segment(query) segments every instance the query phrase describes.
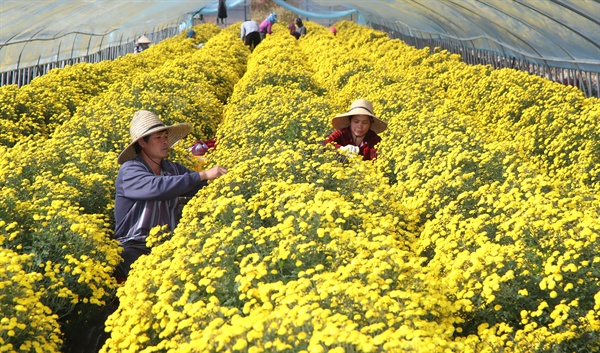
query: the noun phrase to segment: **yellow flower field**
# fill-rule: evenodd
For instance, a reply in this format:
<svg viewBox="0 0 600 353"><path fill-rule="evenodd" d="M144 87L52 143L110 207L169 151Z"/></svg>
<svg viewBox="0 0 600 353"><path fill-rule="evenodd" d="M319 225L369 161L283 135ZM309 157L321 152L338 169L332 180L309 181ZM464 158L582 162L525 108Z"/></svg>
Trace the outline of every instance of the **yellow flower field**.
<svg viewBox="0 0 600 353"><path fill-rule="evenodd" d="M586 98L581 91L514 70L465 65L457 56L441 50L418 50L377 31L348 22L337 23L338 34L308 22L309 35L296 41L282 24L251 53L239 39L239 23L222 30L213 24L196 26L196 39L186 39L184 34L162 42L141 53L98 64L80 64L52 72L23 87L0 86L0 156L0 308L0 351L60 352L107 302L118 296L119 308L105 323L110 336L101 352L505 352L509 353L580 352L600 351L600 121L600 99ZM218 138L218 147L208 155L208 165L220 164L230 172L210 184L187 204L180 226L172 232L154 228L150 240L152 253L137 260L127 282L119 286L111 276L121 248L111 237L114 226L113 204L118 152L129 143L129 119L137 109L154 110L166 123L191 122L194 132L174 148L171 158L193 168L187 148L197 139ZM363 161L318 144L331 131L331 118L360 97L373 101L376 114L388 123L375 162Z"/></svg>

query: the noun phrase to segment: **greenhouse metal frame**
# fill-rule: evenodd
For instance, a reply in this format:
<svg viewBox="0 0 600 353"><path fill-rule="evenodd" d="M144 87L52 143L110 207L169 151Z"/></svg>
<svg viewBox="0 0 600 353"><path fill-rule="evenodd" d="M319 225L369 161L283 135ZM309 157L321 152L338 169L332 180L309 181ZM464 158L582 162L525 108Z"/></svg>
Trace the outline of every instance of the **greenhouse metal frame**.
<svg viewBox="0 0 600 353"><path fill-rule="evenodd" d="M398 0L394 1L332 0L272 0L277 4L311 21L331 23L342 20L349 20L386 32L392 38L397 38L417 48L441 48L460 55L466 63L490 65L495 68L514 68L568 85L576 86L588 96L600 97L600 0ZM178 34L192 26L198 14L216 14L216 1L208 0L187 1L169 0L149 2L108 0L71 2L49 0L44 2L1 0L0 8L0 85L15 84L21 86L52 69L83 62L91 63L113 59L133 52L137 38L144 34L155 43ZM242 9L245 19L250 19L250 0L228 0L228 9Z"/></svg>

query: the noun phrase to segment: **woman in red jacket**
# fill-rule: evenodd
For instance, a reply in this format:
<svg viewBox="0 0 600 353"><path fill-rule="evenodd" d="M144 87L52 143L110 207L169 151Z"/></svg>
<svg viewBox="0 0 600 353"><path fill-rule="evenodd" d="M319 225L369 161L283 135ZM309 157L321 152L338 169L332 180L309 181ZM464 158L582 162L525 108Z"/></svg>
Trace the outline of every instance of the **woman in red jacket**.
<svg viewBox="0 0 600 353"><path fill-rule="evenodd" d="M378 134L382 132L387 128L387 124L375 116L371 102L363 99L360 99L353 102L348 112L340 115L335 116L332 120L332 125L336 130L330 134L324 142L335 144L336 148L363 156L363 160L371 160L377 158L376 145L382 140Z"/></svg>

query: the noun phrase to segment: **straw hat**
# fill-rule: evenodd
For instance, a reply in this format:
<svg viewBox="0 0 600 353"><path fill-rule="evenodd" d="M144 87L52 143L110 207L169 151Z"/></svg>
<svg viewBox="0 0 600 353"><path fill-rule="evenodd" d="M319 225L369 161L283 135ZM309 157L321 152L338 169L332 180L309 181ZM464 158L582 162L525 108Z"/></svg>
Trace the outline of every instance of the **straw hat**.
<svg viewBox="0 0 600 353"><path fill-rule="evenodd" d="M332 120L332 124L335 129L340 130L350 125L350 117L356 115L366 115L372 117L373 121L370 129L376 133L380 133L386 130L388 124L386 123L375 116L373 112L374 111L371 102L364 99L358 99L351 104L350 110L346 113L339 115L335 116Z"/></svg>
<svg viewBox="0 0 600 353"><path fill-rule="evenodd" d="M144 35L143 35L138 39L137 43L140 44L148 44L152 43L151 40Z"/></svg>
<svg viewBox="0 0 600 353"><path fill-rule="evenodd" d="M118 163L121 164L135 157L136 154L134 146L137 141L142 138L153 134L160 131L168 130L168 143L170 148L178 142L190 132L192 128L191 124L183 123L170 126L166 126L158 117L155 113L144 110L140 110L135 113L132 119L130 128L131 142L118 156Z"/></svg>

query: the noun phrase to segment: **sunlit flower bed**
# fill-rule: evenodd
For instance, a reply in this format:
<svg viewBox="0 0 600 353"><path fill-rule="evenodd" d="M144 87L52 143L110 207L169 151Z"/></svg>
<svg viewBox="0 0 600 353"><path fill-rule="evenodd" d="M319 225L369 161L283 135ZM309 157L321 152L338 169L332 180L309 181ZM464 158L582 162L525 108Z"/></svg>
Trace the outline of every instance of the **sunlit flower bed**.
<svg viewBox="0 0 600 353"><path fill-rule="evenodd" d="M309 36L296 41L282 24L251 54L239 40L239 23L222 30L212 25L199 26L195 41L179 36L117 61L91 65L83 64L37 79L24 88L1 87L3 134L0 138L0 245L0 260L8 270L0 273L0 350L58 351L70 332L116 293L121 306L106 322L110 335L103 352L173 351L440 352L580 352L600 350L599 159L600 101L585 98L580 91L512 70L467 65L445 51L417 50L383 34L348 22L340 22L337 37L324 28L307 22ZM110 275L118 259L119 246L111 239L116 156L129 140L128 124L135 109L155 110L168 123L188 121L194 125L193 134L175 148L172 158L192 167L186 148L195 140L218 136L218 148L209 155L209 164L225 165L230 172L205 188L186 206L180 226L171 234L155 228L150 239L153 253L138 260L128 281L119 288ZM357 97L372 100L377 115L387 122L376 162L366 162L317 144L329 133L331 116L344 111ZM34 106L42 95L54 104Z"/></svg>
<svg viewBox="0 0 600 353"><path fill-rule="evenodd" d="M62 123L49 134L40 133L21 136L17 145L0 147L0 187L0 242L3 248L25 255L32 255L24 268L37 274L24 277L21 287L33 289L27 292L29 306L14 304L26 299L12 296L11 286L7 284L0 295L3 317L16 319L20 333L13 324L2 325L0 332L0 351L40 346L43 352L57 351L66 339L75 338L106 302L114 297L117 285L111 274L119 259L119 246L111 237L114 227L113 209L114 183L118 169L115 159L119 151L129 140L129 123L134 111L142 108L157 111L167 123L188 121L196 127L186 143L214 136L223 114L223 103L231 93L235 84L245 69L247 54L243 45L223 47L228 42L233 43L232 33L222 31L216 26L205 26L196 40L207 42L202 51L195 50L193 42L182 36L165 41L139 55L129 55L114 61L94 65L80 64L66 70L57 70L18 90L11 86L2 87L2 92L16 92L12 112L20 114L25 101L21 97L22 92L32 92L30 100L35 102L38 95L57 97L68 88L60 88L60 83L69 84L63 76L71 77L78 69L83 79L76 82L77 92L93 92L75 109L52 113L63 118ZM97 81L86 76L87 71L102 71L106 89L96 90ZM47 315L22 315L18 312L36 310L41 304L49 308ZM176 150L177 158L193 167L182 143ZM16 277L3 274L0 282L14 281ZM62 335L55 334L54 329L57 321L61 323ZM48 115L43 105L35 112L39 116ZM18 121L18 114L5 120ZM39 326L41 331L28 329Z"/></svg>

